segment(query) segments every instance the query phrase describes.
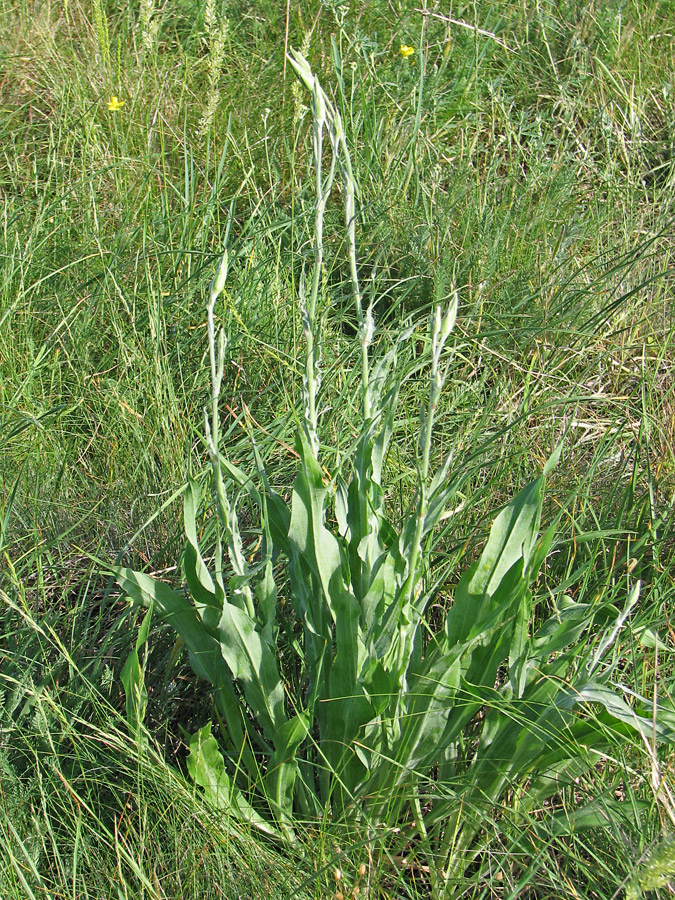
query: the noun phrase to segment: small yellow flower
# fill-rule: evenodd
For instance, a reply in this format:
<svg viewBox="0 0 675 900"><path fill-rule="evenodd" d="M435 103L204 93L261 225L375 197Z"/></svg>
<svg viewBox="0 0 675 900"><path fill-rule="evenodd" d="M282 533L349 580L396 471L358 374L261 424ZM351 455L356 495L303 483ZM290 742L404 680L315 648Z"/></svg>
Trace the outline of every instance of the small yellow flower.
<svg viewBox="0 0 675 900"><path fill-rule="evenodd" d="M407 58L413 55L415 51L413 47L404 44L400 46L400 54L403 58Z"/></svg>
<svg viewBox="0 0 675 900"><path fill-rule="evenodd" d="M121 109L125 104L124 100L120 101L117 96L113 95L108 102L108 111L115 112Z"/></svg>

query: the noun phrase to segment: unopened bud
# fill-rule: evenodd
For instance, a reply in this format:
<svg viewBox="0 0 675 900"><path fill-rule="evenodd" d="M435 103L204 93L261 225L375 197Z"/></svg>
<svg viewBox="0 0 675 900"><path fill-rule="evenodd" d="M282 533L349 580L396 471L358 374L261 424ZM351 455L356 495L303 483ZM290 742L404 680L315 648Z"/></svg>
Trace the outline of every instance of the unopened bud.
<svg viewBox="0 0 675 900"><path fill-rule="evenodd" d="M326 107L322 88L316 79L314 82L313 97L314 115L318 123L322 125L325 121L326 117Z"/></svg>
<svg viewBox="0 0 675 900"><path fill-rule="evenodd" d="M210 290L212 295L218 296L224 290L228 272L228 251L225 249L220 260L216 274L213 279Z"/></svg>

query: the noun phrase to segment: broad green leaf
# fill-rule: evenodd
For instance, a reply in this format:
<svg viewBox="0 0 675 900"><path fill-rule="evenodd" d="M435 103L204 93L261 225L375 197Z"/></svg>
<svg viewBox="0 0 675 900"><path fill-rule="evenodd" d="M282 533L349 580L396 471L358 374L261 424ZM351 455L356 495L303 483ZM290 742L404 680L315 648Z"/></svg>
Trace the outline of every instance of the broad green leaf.
<svg viewBox="0 0 675 900"><path fill-rule="evenodd" d="M521 602L522 593L528 589L521 558L516 560L511 569L505 573L493 596L469 594L471 569L466 580L461 579L455 594L455 603L468 601L474 606L474 622L469 624L469 631L459 643L465 646L465 679L470 685L493 687L498 668L509 655ZM445 635L449 649L457 642L455 633L450 631L454 622L447 622Z"/></svg>
<svg viewBox="0 0 675 900"><path fill-rule="evenodd" d="M256 628L255 623L243 609L224 601L218 628L218 635L223 657L233 675L242 685L247 701L269 740L273 741L276 734L286 720L284 700L284 691L275 656Z"/></svg>
<svg viewBox="0 0 675 900"><path fill-rule="evenodd" d="M186 571L186 576L193 597L198 601L208 605L218 606L216 595L216 587L201 554L196 526L196 519L200 502L200 491L198 483L194 480L190 480L185 491L183 517L185 533L191 555L189 577Z"/></svg>
<svg viewBox="0 0 675 900"><path fill-rule="evenodd" d="M541 824L541 831L543 836L547 837L551 835L568 837L576 833L606 827L621 822L625 825L629 825L635 822L636 813L646 814L652 807L651 803L634 799L630 801L621 801L608 797L599 797L580 807L561 810L547 817Z"/></svg>
<svg viewBox="0 0 675 900"><path fill-rule="evenodd" d="M121 673L121 679L125 693L125 701L127 720L132 734L137 734L144 720L147 707L148 695L144 675L144 667L140 664L139 651L147 641L152 614L152 604L144 616L137 638L135 646L128 656Z"/></svg>
<svg viewBox="0 0 675 900"><path fill-rule="evenodd" d="M391 702L394 684L389 674L385 670L379 658L375 654L369 658L368 668L363 674L361 679L364 689L375 715L380 716Z"/></svg>
<svg viewBox="0 0 675 900"><path fill-rule="evenodd" d="M195 733L191 738L189 747L190 752L187 758L187 765L190 775L196 784L203 788L207 801L217 808L234 811L245 821L270 836L279 837L279 833L253 808L226 772L224 760L217 743L211 732L210 722Z"/></svg>
<svg viewBox="0 0 675 900"><path fill-rule="evenodd" d="M309 711L303 711L285 722L275 737L275 750L269 762L266 780L266 787L270 804L282 827L286 832L290 830L293 817L293 800L295 783L298 771L297 751L309 734Z"/></svg>
<svg viewBox="0 0 675 900"><path fill-rule="evenodd" d="M302 558L318 577L323 593L324 600L329 606L337 589L345 589L342 575L342 563L339 544L336 538L325 526L325 502L327 487L323 481L323 475L304 436L300 432L296 443L302 463L294 484L289 531L289 538Z"/></svg>
<svg viewBox="0 0 675 900"><path fill-rule="evenodd" d="M546 620L534 634L532 642L532 655L539 660L547 660L555 653L575 643L584 631L592 622L592 609L590 605L571 601L561 608L556 615Z"/></svg>
<svg viewBox="0 0 675 900"><path fill-rule="evenodd" d="M189 746L190 752L187 758L188 771L194 782L204 789L205 796L210 803L219 808L228 808L231 803L231 780L226 771L223 757L211 732L210 722L195 733L191 738Z"/></svg>
<svg viewBox="0 0 675 900"><path fill-rule="evenodd" d="M317 607L325 606L330 613L335 629L335 654L330 674L331 682L331 697L353 697L361 661L365 651L359 632L360 609L356 599L344 579L339 541L325 526L324 506L327 489L323 482L323 475L304 436L300 433L297 444L302 462L294 487L289 538L302 558L311 569L321 586L321 595L308 598L314 605L308 612L308 618L313 624L325 627L322 611Z"/></svg>
<svg viewBox="0 0 675 900"><path fill-rule="evenodd" d="M244 735L246 727L239 700L233 692L231 671L223 658L219 641L210 633L187 598L165 584L143 573L120 567L114 567L119 585L138 606L149 607L152 603L155 613L178 633L188 650L191 665L195 673L209 682L214 687L214 695L221 713L225 719L233 742L247 756L251 753Z"/></svg>
<svg viewBox="0 0 675 900"><path fill-rule="evenodd" d="M268 559L255 587L255 594L257 601L257 607L261 624L261 636L274 653L275 647L275 633L277 601L277 588L274 578L272 562Z"/></svg>
<svg viewBox="0 0 675 900"><path fill-rule="evenodd" d="M657 716L655 719L647 713L648 705L646 701L639 697L638 701L642 707L639 712L632 708L617 691L598 681L589 681L576 689L573 698L569 697L569 702L597 704L605 708L612 717L630 726L648 740L655 736L660 740L675 744L675 730L669 726L664 717Z"/></svg>
<svg viewBox="0 0 675 900"><path fill-rule="evenodd" d="M532 613L532 594L527 584L523 584L519 593L519 599L514 609L515 615L509 652L509 665L510 679L513 692L516 697L522 696L527 679L531 645L529 630Z"/></svg>
<svg viewBox="0 0 675 900"><path fill-rule="evenodd" d="M391 647L398 630L399 620L397 597L400 592L402 577L405 570L403 561L395 555L399 549L394 541L393 552L386 552L377 560L370 574L370 581L367 593L361 599L361 607L364 631L368 645L374 648L375 653L380 660Z"/></svg>
<svg viewBox="0 0 675 900"><path fill-rule="evenodd" d="M657 649L659 653L669 656L675 653L675 648L672 644L667 644L661 639L653 628L645 625L633 626L633 632L637 638L641 646L652 650Z"/></svg>
<svg viewBox="0 0 675 900"><path fill-rule="evenodd" d="M182 559L182 569L190 594L194 601L194 607L207 628L212 631L217 625L224 597L222 589L214 586L214 591L210 592L205 586L198 573L200 565L200 554L189 541L185 546ZM219 595L219 600L216 595L216 590Z"/></svg>
<svg viewBox="0 0 675 900"><path fill-rule="evenodd" d="M472 574L469 587L472 594L485 594L491 597L499 586L503 577L521 557L526 566L537 538L542 499L543 479L542 476L522 490L499 514L492 525L488 541L477 566Z"/></svg>
<svg viewBox="0 0 675 900"><path fill-rule="evenodd" d="M119 585L134 602L141 606L148 607L152 603L157 614L182 637L190 653L193 666L197 674L216 685L229 673L222 660L218 643L205 627L191 603L184 595L173 590L168 585L145 574L121 567L114 567Z"/></svg>
<svg viewBox="0 0 675 900"><path fill-rule="evenodd" d="M324 761L329 765L332 785L332 801L335 811L339 813L350 804L359 785L362 784L368 772L368 766L360 747L364 735L363 728L375 719L375 713L371 704L362 687L357 685L353 694L349 696L342 695L333 690L329 691L327 695L319 704L321 732L320 751Z"/></svg>
<svg viewBox="0 0 675 900"><path fill-rule="evenodd" d="M498 516L492 526L489 538L478 562L463 575L456 590L453 604L446 618L445 635L448 647L465 642L471 633L475 634L496 616L501 619L502 631L497 633L490 627L491 636L487 644L474 648L466 676L468 683L489 684L488 679L494 678L504 645L511 657L511 674L517 693L522 693L526 681L528 642L527 633L529 617L528 562L537 537L541 508L543 479L539 478L525 488Z"/></svg>
<svg viewBox="0 0 675 900"><path fill-rule="evenodd" d="M447 743L443 738L461 681L461 648L457 647L446 655L437 657L434 663L422 674L411 678L401 708L402 717L400 745L395 748L395 759L408 769L416 768L435 756L437 759Z"/></svg>

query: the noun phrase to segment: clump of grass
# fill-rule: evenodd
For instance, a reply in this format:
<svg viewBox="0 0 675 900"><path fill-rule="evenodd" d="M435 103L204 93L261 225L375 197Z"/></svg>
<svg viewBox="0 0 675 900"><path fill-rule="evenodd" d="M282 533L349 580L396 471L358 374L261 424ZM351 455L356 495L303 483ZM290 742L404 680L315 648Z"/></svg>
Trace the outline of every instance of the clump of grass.
<svg viewBox="0 0 675 900"><path fill-rule="evenodd" d="M85 635L86 610L98 600L94 587L81 596L80 632L93 645L104 642L97 665L74 647L75 660L64 644L73 611L62 608L69 591L26 584L24 577L34 564L45 565L45 556L36 551L0 590L0 611L3 639L0 691L3 701L0 710L0 774L2 778L0 817L0 891L6 900L32 900L39 897L74 894L91 898L147 897L158 900L176 896L195 898L236 897L244 891L254 896L309 897L311 891L299 888L302 881L314 884L300 858L281 857L273 847L260 844L223 813L216 814L164 758L151 739L129 740L126 724L110 701L111 681L104 678L103 662L124 646L124 629L108 615L110 634ZM39 612L48 598L52 612Z"/></svg>

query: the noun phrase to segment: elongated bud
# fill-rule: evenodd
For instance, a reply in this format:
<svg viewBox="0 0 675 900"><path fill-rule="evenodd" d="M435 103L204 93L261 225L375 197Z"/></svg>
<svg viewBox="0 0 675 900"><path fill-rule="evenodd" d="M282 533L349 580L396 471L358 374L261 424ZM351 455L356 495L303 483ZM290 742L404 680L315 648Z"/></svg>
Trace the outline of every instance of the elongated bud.
<svg viewBox="0 0 675 900"><path fill-rule="evenodd" d="M315 79L308 62L302 54L295 50L291 50L287 57L291 65L299 78L310 92L314 92L314 85Z"/></svg>
<svg viewBox="0 0 675 900"><path fill-rule="evenodd" d="M340 114L338 110L336 110L334 116L333 123L334 131L334 135L336 143L340 141L344 138L344 130L343 128Z"/></svg>
<svg viewBox="0 0 675 900"><path fill-rule="evenodd" d="M224 290L228 272L228 250L225 249L220 260L216 274L213 279L211 284L210 291L212 297L217 297Z"/></svg>
<svg viewBox="0 0 675 900"><path fill-rule="evenodd" d="M445 343L450 333L454 327L456 321L458 306L458 293L455 291L444 316L441 325L440 331L442 343Z"/></svg>
<svg viewBox="0 0 675 900"><path fill-rule="evenodd" d="M323 91L315 77L313 89L313 112L318 125L323 125L326 119L326 108Z"/></svg>

